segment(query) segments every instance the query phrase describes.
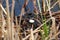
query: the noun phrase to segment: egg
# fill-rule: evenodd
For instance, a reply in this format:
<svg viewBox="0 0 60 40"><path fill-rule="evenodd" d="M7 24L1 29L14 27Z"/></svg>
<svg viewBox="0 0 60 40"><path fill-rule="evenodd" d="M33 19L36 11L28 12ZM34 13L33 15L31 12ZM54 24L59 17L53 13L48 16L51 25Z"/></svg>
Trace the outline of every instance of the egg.
<svg viewBox="0 0 60 40"><path fill-rule="evenodd" d="M30 23L34 23L35 21L32 19L29 20Z"/></svg>

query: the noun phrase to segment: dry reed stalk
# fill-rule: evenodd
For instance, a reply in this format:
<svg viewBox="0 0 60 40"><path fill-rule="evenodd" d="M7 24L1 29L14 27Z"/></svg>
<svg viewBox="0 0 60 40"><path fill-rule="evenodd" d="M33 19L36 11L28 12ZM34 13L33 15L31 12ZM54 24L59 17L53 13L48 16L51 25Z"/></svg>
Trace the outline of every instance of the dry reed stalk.
<svg viewBox="0 0 60 40"><path fill-rule="evenodd" d="M57 31L56 31L56 23L55 23L55 18L54 17L52 17L52 28L53 30L52 31L54 31L55 33L56 34ZM55 31L54 30L55 30Z"/></svg>
<svg viewBox="0 0 60 40"><path fill-rule="evenodd" d="M52 27L51 31L52 31L50 38L54 35L52 35L53 32L55 36L56 32L57 34L55 22L55 18L53 17L52 16L50 9L50 0L49 1L49 5L47 0L46 0L49 11L49 14L52 20ZM56 39L57 40L57 36Z"/></svg>
<svg viewBox="0 0 60 40"><path fill-rule="evenodd" d="M49 37L50 39L55 35L57 34L58 30L59 26L58 28L59 24L56 28L55 19L54 17L50 18L52 19L52 25L49 36L44 39L47 40L48 40ZM57 39L59 38L55 37L56 40L59 40ZM55 34L52 34L53 33Z"/></svg>
<svg viewBox="0 0 60 40"><path fill-rule="evenodd" d="M18 24L17 16L15 16L16 26L15 28L17 28Z"/></svg>
<svg viewBox="0 0 60 40"><path fill-rule="evenodd" d="M4 13L7 15L7 13L3 6L2 5L1 3L0 6Z"/></svg>
<svg viewBox="0 0 60 40"><path fill-rule="evenodd" d="M54 36L49 39L50 40L54 38L60 34L60 30L59 32L54 35Z"/></svg>
<svg viewBox="0 0 60 40"><path fill-rule="evenodd" d="M13 20L14 16L14 12L15 0L12 0L12 4L11 13L11 36L12 40L16 40L14 38L14 24L13 22L14 18Z"/></svg>
<svg viewBox="0 0 60 40"><path fill-rule="evenodd" d="M19 26L20 25L21 27L21 23L22 15L24 15L25 12L24 8L26 5L26 0L25 3L22 8L20 16Z"/></svg>
<svg viewBox="0 0 60 40"><path fill-rule="evenodd" d="M31 30L31 35L30 33L31 37L30 35L30 40L34 40L33 29L31 28L30 32Z"/></svg>
<svg viewBox="0 0 60 40"><path fill-rule="evenodd" d="M11 19L13 23L14 12L15 0L12 0L12 4L11 13Z"/></svg>
<svg viewBox="0 0 60 40"><path fill-rule="evenodd" d="M38 10L36 6L37 5L36 0L32 0L33 2L34 7L34 11L37 16L38 13L39 15Z"/></svg>
<svg viewBox="0 0 60 40"><path fill-rule="evenodd" d="M29 1L30 0L25 0L24 7L26 7Z"/></svg>
<svg viewBox="0 0 60 40"><path fill-rule="evenodd" d="M0 6L0 40L2 40L2 10ZM0 4L2 4L2 0L0 0Z"/></svg>
<svg viewBox="0 0 60 40"><path fill-rule="evenodd" d="M51 37L51 34L49 34L49 36L45 38L45 40L49 40L48 39L49 38L49 39L50 40L54 38L56 38L56 35L57 37L59 33L60 35L60 32L58 32L54 35L52 36L54 37ZM50 37L52 38L50 38L48 37Z"/></svg>
<svg viewBox="0 0 60 40"><path fill-rule="evenodd" d="M55 22L55 18L53 16L52 18L52 28L51 26L52 30L51 28L52 33L54 33L52 36L56 34L57 32L57 30ZM56 39L57 40L57 36ZM50 38L51 38L51 37L50 36Z"/></svg>
<svg viewBox="0 0 60 40"><path fill-rule="evenodd" d="M38 36L39 36L38 33L35 33L34 38L34 40L37 40ZM40 30L39 29L39 31L40 31Z"/></svg>
<svg viewBox="0 0 60 40"><path fill-rule="evenodd" d="M57 26L57 32L59 28L59 23Z"/></svg>
<svg viewBox="0 0 60 40"><path fill-rule="evenodd" d="M22 15L24 15L25 11L24 12L24 8L22 8L19 20L19 27L21 31L21 23ZM20 34L20 39L22 39L21 36ZM21 32L20 31L20 33L21 33Z"/></svg>
<svg viewBox="0 0 60 40"><path fill-rule="evenodd" d="M6 25L6 21L3 15L3 12L2 15L2 24L3 22L2 27L5 27Z"/></svg>
<svg viewBox="0 0 60 40"><path fill-rule="evenodd" d="M29 1L30 0L25 0L25 3L23 4L20 16L19 26L21 23L22 14L23 15L26 13L24 9L27 5Z"/></svg>
<svg viewBox="0 0 60 40"><path fill-rule="evenodd" d="M55 18L54 17L50 18L52 19L52 25L49 36L44 39L47 40L48 40L48 38L52 39L50 38L54 36L55 35L56 35L57 31L58 33L55 22ZM57 37L54 38L57 40ZM54 34L52 34L53 32Z"/></svg>
<svg viewBox="0 0 60 40"><path fill-rule="evenodd" d="M2 10L0 6L0 29L2 25Z"/></svg>
<svg viewBox="0 0 60 40"><path fill-rule="evenodd" d="M8 30L7 28L8 32L8 40L12 40L12 33L11 35L12 31L11 33L11 27L10 16L9 5L9 0L6 0L6 4L7 16L7 22Z"/></svg>
<svg viewBox="0 0 60 40"><path fill-rule="evenodd" d="M30 0L25 0L25 3L23 5L20 16L19 25L21 31L21 22L22 16L26 13L24 9L27 5L29 1ZM22 38L21 37L21 39L22 39Z"/></svg>
<svg viewBox="0 0 60 40"><path fill-rule="evenodd" d="M43 12L47 11L46 10L45 7L46 5L45 0L42 0L43 4Z"/></svg>
<svg viewBox="0 0 60 40"><path fill-rule="evenodd" d="M41 23L38 19L35 19L40 25Z"/></svg>
<svg viewBox="0 0 60 40"><path fill-rule="evenodd" d="M15 32L15 40L19 40L19 34L18 36L19 31L19 27L17 17L15 16L16 23Z"/></svg>
<svg viewBox="0 0 60 40"><path fill-rule="evenodd" d="M58 0L59 2L59 8L60 6L60 0Z"/></svg>
<svg viewBox="0 0 60 40"><path fill-rule="evenodd" d="M52 15L60 14L60 10L56 12L53 12Z"/></svg>
<svg viewBox="0 0 60 40"><path fill-rule="evenodd" d="M2 36L4 38L4 40L6 40L6 36L8 35L6 34L7 31L6 31L5 26L6 26L6 21L5 20L2 12L2 22L3 24L2 24ZM6 35L6 36L5 36Z"/></svg>
<svg viewBox="0 0 60 40"><path fill-rule="evenodd" d="M47 5L49 12L50 17L52 17L52 15L50 9L51 8L50 5L50 0L46 0ZM48 4L48 2L49 2L49 3Z"/></svg>
<svg viewBox="0 0 60 40"><path fill-rule="evenodd" d="M39 1L40 0L37 0L39 7L38 5L39 9L39 12L42 13L41 5Z"/></svg>
<svg viewBox="0 0 60 40"><path fill-rule="evenodd" d="M22 8L20 16L19 26L21 23L22 15L24 15L25 11L24 12L24 8Z"/></svg>
<svg viewBox="0 0 60 40"><path fill-rule="evenodd" d="M50 9L54 8L54 6L60 1L58 1L54 3ZM49 10L48 8L46 12L44 13L46 14L48 10L49 12Z"/></svg>
<svg viewBox="0 0 60 40"><path fill-rule="evenodd" d="M0 39L2 40L2 11L0 6Z"/></svg>
<svg viewBox="0 0 60 40"><path fill-rule="evenodd" d="M54 3L50 9L51 9L55 7L54 6L60 1L58 1ZM49 9L47 10L48 12L49 10Z"/></svg>

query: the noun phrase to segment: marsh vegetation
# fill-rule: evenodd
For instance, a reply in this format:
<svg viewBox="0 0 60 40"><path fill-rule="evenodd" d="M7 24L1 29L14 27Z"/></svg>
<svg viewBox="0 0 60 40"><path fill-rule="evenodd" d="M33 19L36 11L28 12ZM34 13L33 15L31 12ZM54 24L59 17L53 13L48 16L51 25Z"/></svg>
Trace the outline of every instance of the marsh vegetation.
<svg viewBox="0 0 60 40"><path fill-rule="evenodd" d="M60 40L60 0L24 0L24 4L22 0L0 0L0 40ZM18 6L21 8L16 7ZM22 3L22 7L21 5Z"/></svg>

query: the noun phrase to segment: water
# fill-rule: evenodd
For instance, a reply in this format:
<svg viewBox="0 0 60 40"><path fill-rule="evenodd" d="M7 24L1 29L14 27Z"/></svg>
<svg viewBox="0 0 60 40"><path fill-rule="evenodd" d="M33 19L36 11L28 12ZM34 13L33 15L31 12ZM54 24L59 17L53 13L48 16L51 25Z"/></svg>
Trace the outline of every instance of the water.
<svg viewBox="0 0 60 40"><path fill-rule="evenodd" d="M23 5L25 0L14 0L16 1L15 4L15 14L16 16L20 15L21 11ZM33 12L34 8L33 3L31 0L29 0L29 2L27 6L26 7L27 10L29 8L30 11L28 12ZM58 3L56 6L53 7L55 8L51 9L51 10L55 12L59 10L60 10ZM6 5L5 0L3 0L3 5L5 9ZM10 0L9 1L10 9L11 11L11 5L12 1ZM40 0L40 4L41 3L43 2Z"/></svg>

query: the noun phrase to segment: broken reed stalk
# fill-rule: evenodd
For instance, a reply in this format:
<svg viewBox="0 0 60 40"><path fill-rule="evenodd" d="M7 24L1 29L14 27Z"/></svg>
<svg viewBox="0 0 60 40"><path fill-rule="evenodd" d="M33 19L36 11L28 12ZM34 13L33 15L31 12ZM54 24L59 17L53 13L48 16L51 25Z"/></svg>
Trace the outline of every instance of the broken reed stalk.
<svg viewBox="0 0 60 40"><path fill-rule="evenodd" d="M0 6L1 8L5 14L6 16L7 14L7 13L3 6L2 5L1 3Z"/></svg>

